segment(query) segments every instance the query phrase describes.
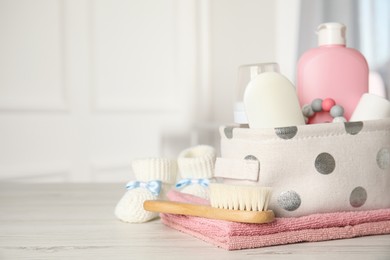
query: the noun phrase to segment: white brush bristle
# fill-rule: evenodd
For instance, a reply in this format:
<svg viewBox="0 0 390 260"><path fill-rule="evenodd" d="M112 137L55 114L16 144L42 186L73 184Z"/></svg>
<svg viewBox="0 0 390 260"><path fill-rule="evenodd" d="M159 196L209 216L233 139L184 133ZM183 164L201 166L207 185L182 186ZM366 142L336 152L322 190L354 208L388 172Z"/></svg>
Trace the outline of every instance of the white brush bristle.
<svg viewBox="0 0 390 260"><path fill-rule="evenodd" d="M267 187L254 186L234 185L219 183L210 183L210 202L212 207L219 208L234 210L259 211L267 211L268 205L271 195L271 188Z"/></svg>

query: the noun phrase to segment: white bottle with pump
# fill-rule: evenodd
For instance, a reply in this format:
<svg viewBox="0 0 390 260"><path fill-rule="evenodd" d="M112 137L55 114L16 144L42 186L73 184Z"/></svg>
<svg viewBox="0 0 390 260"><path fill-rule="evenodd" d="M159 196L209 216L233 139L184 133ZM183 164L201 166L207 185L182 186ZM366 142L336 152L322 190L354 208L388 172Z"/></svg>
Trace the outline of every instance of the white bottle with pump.
<svg viewBox="0 0 390 260"><path fill-rule="evenodd" d="M292 83L285 77L279 73L278 66L276 65L271 70L267 66L267 71L259 74L252 78L245 90L244 99L243 97L247 119L250 128L266 128L283 127L300 125L304 125L305 121L303 116L295 89Z"/></svg>

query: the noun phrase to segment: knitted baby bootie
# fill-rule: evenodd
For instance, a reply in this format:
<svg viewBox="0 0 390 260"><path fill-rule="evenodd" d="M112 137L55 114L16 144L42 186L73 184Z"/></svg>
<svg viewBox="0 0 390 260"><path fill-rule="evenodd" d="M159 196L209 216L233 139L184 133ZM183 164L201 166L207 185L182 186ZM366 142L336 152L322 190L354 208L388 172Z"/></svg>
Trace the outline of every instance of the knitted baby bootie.
<svg viewBox="0 0 390 260"><path fill-rule="evenodd" d="M179 154L177 163L179 168L181 179L176 184L176 188L180 190L181 192L191 194L205 199L209 199L209 193L208 184L213 181L214 171L214 166L216 157L216 153L214 148L210 146L204 145L199 145L194 147L186 149Z"/></svg>
<svg viewBox="0 0 390 260"><path fill-rule="evenodd" d="M177 166L176 161L162 158L157 158L155 159L147 159L135 160L132 162L132 166L136 180L129 182L126 186L127 190L116 206L115 210L115 214L117 218L125 222L136 223L140 223L148 221L158 217L158 213L151 212L144 210L143 205L144 201L148 200L165 199L167 193L175 182L177 174Z"/></svg>

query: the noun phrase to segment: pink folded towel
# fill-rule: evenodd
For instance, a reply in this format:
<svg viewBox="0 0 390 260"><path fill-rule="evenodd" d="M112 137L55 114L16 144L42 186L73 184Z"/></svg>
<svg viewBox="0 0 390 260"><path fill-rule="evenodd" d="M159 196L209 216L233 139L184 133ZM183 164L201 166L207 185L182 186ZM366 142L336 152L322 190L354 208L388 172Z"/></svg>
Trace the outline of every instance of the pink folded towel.
<svg viewBox="0 0 390 260"><path fill-rule="evenodd" d="M361 236L385 234L390 233L390 209L381 209L379 210L344 212L317 214L294 218L277 218L274 222L266 224L250 224L208 219L204 218L181 215L167 214L160 214L162 222L168 226L198 238L222 248L229 250L245 249L302 242L312 242L336 239L351 238ZM168 199L175 201L197 204L208 204L208 201L201 198L175 191L168 192Z"/></svg>

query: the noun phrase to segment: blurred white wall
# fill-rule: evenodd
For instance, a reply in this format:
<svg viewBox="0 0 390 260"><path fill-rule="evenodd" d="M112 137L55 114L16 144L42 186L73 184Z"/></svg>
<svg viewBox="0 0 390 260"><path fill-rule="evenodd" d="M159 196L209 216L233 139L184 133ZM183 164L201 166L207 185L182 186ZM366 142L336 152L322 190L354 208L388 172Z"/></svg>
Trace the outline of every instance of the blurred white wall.
<svg viewBox="0 0 390 260"><path fill-rule="evenodd" d="M109 1L96 0L0 0L0 181L30 181L34 182L63 181L101 182L106 181L125 181L132 178L130 163L133 158L159 156L175 157L181 150L197 143L207 143L218 146L218 125L232 123L232 102L238 66L242 64L277 61L281 64L281 71L289 76L294 74L294 59L297 37L297 25L299 1L239 0L118 0Z"/></svg>
<svg viewBox="0 0 390 260"><path fill-rule="evenodd" d="M248 64L260 62L269 62L275 60L275 4L271 1L246 0L244 5L242 1L233 1L216 0L210 2L210 79L211 93L213 100L211 108L213 112L211 120L228 123L233 122L232 109L234 89L237 79L237 67L242 64Z"/></svg>

